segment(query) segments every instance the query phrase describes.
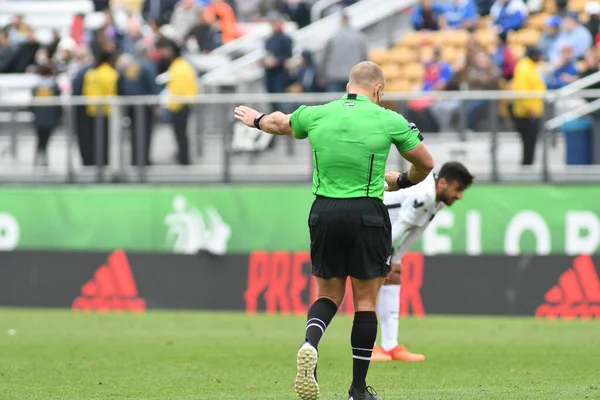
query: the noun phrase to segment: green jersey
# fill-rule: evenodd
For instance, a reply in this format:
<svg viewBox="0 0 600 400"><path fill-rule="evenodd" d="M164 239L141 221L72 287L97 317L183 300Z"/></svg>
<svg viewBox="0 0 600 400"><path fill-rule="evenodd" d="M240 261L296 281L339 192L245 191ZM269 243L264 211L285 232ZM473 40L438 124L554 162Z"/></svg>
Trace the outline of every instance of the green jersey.
<svg viewBox="0 0 600 400"><path fill-rule="evenodd" d="M371 197L383 199L386 163L392 143L401 152L406 152L416 147L423 138L414 124L408 123L404 117L397 113L383 108L373 103L366 96L349 94L340 99L321 106L302 106L292 114L290 121L295 137L301 139L309 138L313 152L313 194L333 198L348 198Z"/></svg>

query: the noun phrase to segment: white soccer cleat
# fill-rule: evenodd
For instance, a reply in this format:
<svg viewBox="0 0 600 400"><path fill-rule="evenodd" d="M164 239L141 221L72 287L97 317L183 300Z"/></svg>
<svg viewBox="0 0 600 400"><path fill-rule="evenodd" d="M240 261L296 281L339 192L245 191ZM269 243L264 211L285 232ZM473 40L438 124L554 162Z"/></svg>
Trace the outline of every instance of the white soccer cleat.
<svg viewBox="0 0 600 400"><path fill-rule="evenodd" d="M319 388L316 376L316 370L318 359L318 353L315 347L306 341L300 348L297 354L297 373L294 386L298 397L302 400L317 400L319 397Z"/></svg>

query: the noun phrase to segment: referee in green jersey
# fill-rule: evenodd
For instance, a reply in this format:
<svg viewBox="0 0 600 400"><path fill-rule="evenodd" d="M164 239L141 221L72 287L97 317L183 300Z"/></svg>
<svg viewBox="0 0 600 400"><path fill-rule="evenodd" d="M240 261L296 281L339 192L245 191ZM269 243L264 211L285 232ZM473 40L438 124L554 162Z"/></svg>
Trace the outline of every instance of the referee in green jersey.
<svg viewBox="0 0 600 400"><path fill-rule="evenodd" d="M385 83L384 73L379 66L371 62L362 62L351 70L346 95L341 99L319 106L302 106L289 116L279 112L266 115L245 106L235 108L235 117L245 124L275 135L288 135L300 139L309 139L313 152L313 192L316 196L308 220L311 244L312 274L316 277L318 298L308 310L305 339L297 354L296 394L303 400L317 400L319 393L316 373L318 354L317 349L319 341L344 299L347 276L351 277L355 313L351 336L353 364L353 381L348 393L348 400L380 400L372 388L366 386L366 377L377 332L376 304L379 290L390 269L391 249L391 226L387 210L382 201L384 190L393 191L412 186L423 180L434 167L434 162L416 126L397 113L379 106ZM405 173L385 172L386 162L392 143L411 166Z"/></svg>

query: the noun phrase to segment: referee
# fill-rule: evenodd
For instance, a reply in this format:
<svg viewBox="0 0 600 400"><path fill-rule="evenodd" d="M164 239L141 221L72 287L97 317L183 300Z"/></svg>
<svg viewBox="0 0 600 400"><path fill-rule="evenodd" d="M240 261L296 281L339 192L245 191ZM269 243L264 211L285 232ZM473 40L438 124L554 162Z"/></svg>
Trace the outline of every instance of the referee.
<svg viewBox="0 0 600 400"><path fill-rule="evenodd" d="M303 400L317 400L319 393L316 373L318 354L316 347L344 298L347 276L351 277L355 313L351 336L353 364L353 381L348 393L348 400L379 400L372 388L365 385L372 351L377 334L376 304L379 291L390 269L391 247L391 226L387 210L382 201L384 190L393 191L412 186L423 180L434 167L434 161L415 125L408 123L403 116L379 106L385 82L382 68L371 62L363 62L355 65L350 74L346 95L341 99L319 106L302 106L289 116L277 111L267 115L245 106L235 108L235 117L248 126L257 128L271 134L292 136L298 139L309 139L313 152L313 192L316 196L308 220L311 243L312 274L316 277L318 298L308 310L305 339L297 354L296 394ZM385 172L386 162L392 143L411 166L405 173Z"/></svg>

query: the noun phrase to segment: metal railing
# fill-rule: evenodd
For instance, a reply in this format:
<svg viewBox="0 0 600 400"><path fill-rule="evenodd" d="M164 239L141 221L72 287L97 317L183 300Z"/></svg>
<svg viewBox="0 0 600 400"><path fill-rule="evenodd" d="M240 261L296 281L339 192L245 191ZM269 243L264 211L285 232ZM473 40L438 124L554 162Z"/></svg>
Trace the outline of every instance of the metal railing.
<svg viewBox="0 0 600 400"><path fill-rule="evenodd" d="M191 104L188 131L191 165L179 166L172 157L177 151L170 123L157 122L151 130L144 126L144 108L158 108L160 99L154 96L93 98L69 97L22 100L0 99L0 114L5 114L7 122L0 125L0 182L193 182L310 181L312 170L311 153L308 141L299 141L286 137L273 137L240 125L233 119L233 108L242 103L269 113L273 104L289 113L302 104L320 104L340 98L341 94L253 94L233 93L170 98L174 101ZM453 159L462 160L474 171L479 181L600 181L600 170L595 166L578 167L566 165L564 160L565 144L562 136L551 130L540 131L536 162L533 166L520 166L521 142L510 121L499 118L498 107L501 101L530 98L544 99L547 109L542 124L553 117L557 92L464 91L458 92L388 93L384 96L385 105L404 114L410 101L424 96L436 98L438 103L454 104L455 123L441 133L424 133L427 143L439 163ZM33 107L45 107L59 104L63 110L63 122L50 141L48 167L32 167L36 139L31 123L18 121L14 116ZM487 105L480 110L478 132L467 132L469 100L488 100ZM88 117L87 125L81 123L83 107L90 104L110 106L110 115L107 119ZM152 165L133 166L132 159L143 160L145 141L152 139ZM81 142L90 139L94 162L82 166ZM390 151L389 169L406 168L405 163L396 151ZM600 99L600 90L581 90L577 97ZM105 149L109 155L106 165L102 162ZM105 142L103 134L107 134L108 148L104 148ZM91 139L92 131L101 132ZM597 100L587 105L593 108Z"/></svg>

